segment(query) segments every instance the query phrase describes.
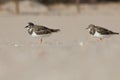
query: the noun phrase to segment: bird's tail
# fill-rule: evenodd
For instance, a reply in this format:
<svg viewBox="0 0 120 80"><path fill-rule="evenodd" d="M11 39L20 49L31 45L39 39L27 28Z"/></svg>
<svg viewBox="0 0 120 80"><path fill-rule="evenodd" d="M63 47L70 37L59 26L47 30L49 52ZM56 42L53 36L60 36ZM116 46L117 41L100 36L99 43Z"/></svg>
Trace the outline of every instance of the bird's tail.
<svg viewBox="0 0 120 80"><path fill-rule="evenodd" d="M60 31L60 29L51 29L52 32L56 32Z"/></svg>
<svg viewBox="0 0 120 80"><path fill-rule="evenodd" d="M119 33L115 32L113 34L119 35Z"/></svg>

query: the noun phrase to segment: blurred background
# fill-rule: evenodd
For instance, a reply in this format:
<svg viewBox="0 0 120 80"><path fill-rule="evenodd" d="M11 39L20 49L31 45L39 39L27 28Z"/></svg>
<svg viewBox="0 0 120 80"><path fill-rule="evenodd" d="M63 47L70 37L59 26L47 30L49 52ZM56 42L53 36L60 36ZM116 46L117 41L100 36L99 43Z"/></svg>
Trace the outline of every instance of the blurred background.
<svg viewBox="0 0 120 80"><path fill-rule="evenodd" d="M92 10L92 12L96 9L100 11L103 10L103 14L104 12L104 11L108 10L108 12L109 12L108 8L112 10L113 9L118 9L118 8L120 4L120 0L0 0L0 14L36 14L40 15L38 14L46 15L55 14L59 15L64 14L70 14L83 12L84 14L87 13L91 12ZM112 12L114 12L113 10Z"/></svg>

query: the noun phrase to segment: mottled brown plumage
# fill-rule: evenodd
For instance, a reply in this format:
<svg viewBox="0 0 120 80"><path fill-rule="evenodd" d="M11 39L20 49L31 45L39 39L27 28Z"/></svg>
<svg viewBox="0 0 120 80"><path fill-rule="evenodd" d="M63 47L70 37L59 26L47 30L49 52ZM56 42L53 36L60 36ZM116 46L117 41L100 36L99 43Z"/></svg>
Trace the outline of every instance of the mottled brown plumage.
<svg viewBox="0 0 120 80"><path fill-rule="evenodd" d="M90 24L87 29L88 29L90 34L96 36L94 37L99 37L100 39L104 37L105 36L118 34L120 33L114 32L112 31L102 27L93 25L94 24Z"/></svg>
<svg viewBox="0 0 120 80"><path fill-rule="evenodd" d="M48 34L49 34L60 31L60 29L51 29L41 25L36 25L30 22L29 24L28 22L28 26L24 27L27 28L28 33L34 37L41 36L45 35L44 36ZM41 37L41 41L42 41L42 37Z"/></svg>

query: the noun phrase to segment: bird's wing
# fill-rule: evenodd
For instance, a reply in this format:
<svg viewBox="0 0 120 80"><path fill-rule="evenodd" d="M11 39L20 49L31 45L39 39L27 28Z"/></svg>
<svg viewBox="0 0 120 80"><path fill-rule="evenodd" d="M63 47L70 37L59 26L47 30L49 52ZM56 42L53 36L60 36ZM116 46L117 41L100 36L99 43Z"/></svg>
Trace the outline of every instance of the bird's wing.
<svg viewBox="0 0 120 80"><path fill-rule="evenodd" d="M110 30L97 26L95 29L97 29L95 30L104 35L113 34L115 33Z"/></svg>
<svg viewBox="0 0 120 80"><path fill-rule="evenodd" d="M47 34L51 33L51 30L48 28L44 26L38 25L34 26L37 28L34 28L37 35L38 34Z"/></svg>

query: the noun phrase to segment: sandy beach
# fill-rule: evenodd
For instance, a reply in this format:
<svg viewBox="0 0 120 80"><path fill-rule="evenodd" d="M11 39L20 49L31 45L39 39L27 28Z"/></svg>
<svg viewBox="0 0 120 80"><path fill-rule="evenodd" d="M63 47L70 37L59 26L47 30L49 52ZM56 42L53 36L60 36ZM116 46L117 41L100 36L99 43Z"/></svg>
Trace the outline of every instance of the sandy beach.
<svg viewBox="0 0 120 80"><path fill-rule="evenodd" d="M112 4L108 4L108 6L103 9L103 7L99 5L97 6L98 10L90 9L84 9L80 14L69 15L34 15L28 14L30 15L23 14L19 15L7 14L2 14L7 12L0 13L0 47L0 80L120 80L120 62L119 64L120 58L120 35L113 36L109 38L104 39L102 42L98 39L91 36L85 28L88 27L89 24L93 24L101 26L120 33L120 6L113 4L113 6L110 5ZM31 37L27 32L25 28L24 27L26 26L28 22L35 22L33 23L44 25L49 27L50 28L57 28L61 30L60 32L52 34L51 36L43 39L43 43L41 45L40 43L40 39ZM63 13L67 14L64 10ZM85 8L85 6L81 7Z"/></svg>

